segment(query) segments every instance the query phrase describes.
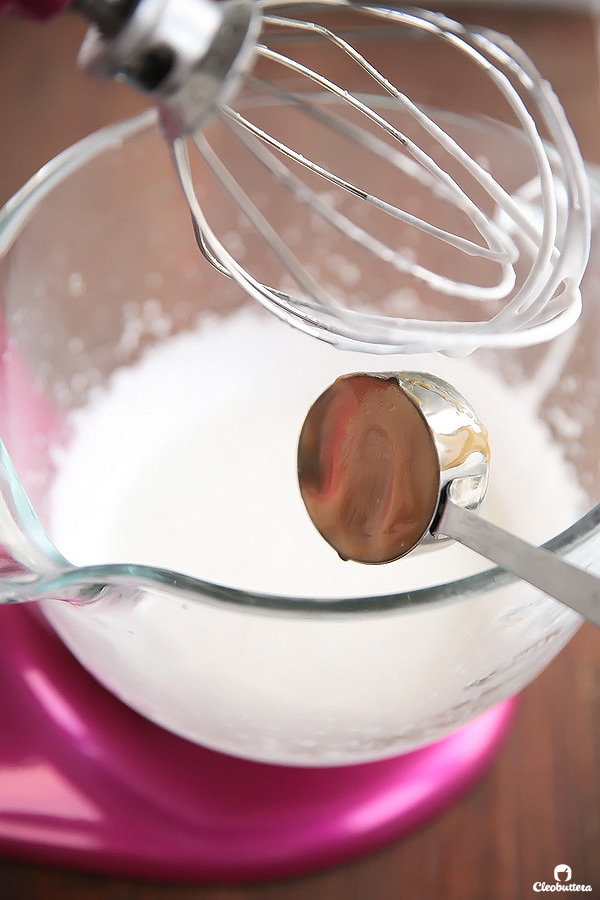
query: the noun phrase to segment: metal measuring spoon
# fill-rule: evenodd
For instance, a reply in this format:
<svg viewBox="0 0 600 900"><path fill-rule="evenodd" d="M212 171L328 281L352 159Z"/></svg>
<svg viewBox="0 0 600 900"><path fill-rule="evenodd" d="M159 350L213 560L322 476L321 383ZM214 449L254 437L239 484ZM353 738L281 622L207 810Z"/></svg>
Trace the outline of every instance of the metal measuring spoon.
<svg viewBox="0 0 600 900"><path fill-rule="evenodd" d="M534 546L483 519L477 513L487 491L490 456L487 433L472 407L453 386L433 375L417 372L359 374L339 377L313 404L303 424L298 447L298 478L302 498L315 527L343 558L376 565L398 559L420 545L454 539L580 613L596 625L600 625L600 578L576 567L550 551Z"/></svg>

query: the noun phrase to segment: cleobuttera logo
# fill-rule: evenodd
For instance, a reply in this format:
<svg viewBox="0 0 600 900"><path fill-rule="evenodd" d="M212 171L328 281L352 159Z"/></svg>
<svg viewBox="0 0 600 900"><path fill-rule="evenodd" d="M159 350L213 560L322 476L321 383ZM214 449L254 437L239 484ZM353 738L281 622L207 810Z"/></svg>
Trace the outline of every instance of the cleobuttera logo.
<svg viewBox="0 0 600 900"><path fill-rule="evenodd" d="M533 884L533 892L561 892L565 891L574 892L592 892L592 886L588 885L572 883L572 870L567 864L560 864L555 867L554 872L554 876L555 882L552 884L544 882L537 882Z"/></svg>

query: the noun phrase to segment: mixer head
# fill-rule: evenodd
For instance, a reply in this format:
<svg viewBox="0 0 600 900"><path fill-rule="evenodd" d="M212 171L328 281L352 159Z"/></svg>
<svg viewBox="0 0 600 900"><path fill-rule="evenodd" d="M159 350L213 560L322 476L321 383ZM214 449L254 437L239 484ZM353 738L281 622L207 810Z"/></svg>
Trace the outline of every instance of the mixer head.
<svg viewBox="0 0 600 900"><path fill-rule="evenodd" d="M382 352L444 351L461 354L482 346L520 346L551 339L573 324L580 312L580 283L589 253L590 219L586 177L577 146L556 96L522 51L508 38L485 29L467 28L441 14L423 10L331 0L141 0L133 10L126 9L120 25L90 32L81 50L82 64L92 74L125 78L154 98L192 216L198 244L207 259L265 306L301 330L340 347ZM461 96L473 87L492 104L461 110ZM499 121L490 122L490 110L502 109ZM516 183L512 163L518 158L520 176ZM452 80L458 60L461 74Z"/></svg>

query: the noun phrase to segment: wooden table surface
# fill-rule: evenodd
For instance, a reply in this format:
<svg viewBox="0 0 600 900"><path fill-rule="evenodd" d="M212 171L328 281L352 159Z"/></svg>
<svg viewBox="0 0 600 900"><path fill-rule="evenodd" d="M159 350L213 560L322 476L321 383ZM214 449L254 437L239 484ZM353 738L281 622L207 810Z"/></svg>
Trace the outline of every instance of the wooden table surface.
<svg viewBox="0 0 600 900"><path fill-rule="evenodd" d="M0 900L310 900L513 900L534 897L534 881L553 881L554 866L565 863L572 868L573 882L593 887L584 897L600 897L600 634L586 624L565 650L523 695L516 724L492 771L473 790L445 814L413 836L369 856L315 875L276 883L245 886L182 885L153 883L0 860ZM142 101L124 86L92 84L75 69L75 57L84 27L75 17L67 16L47 27L7 19L0 23L0 125L0 202L4 202L19 185L52 155L99 126L141 109ZM462 14L471 21L484 21L510 33L524 46L555 87L566 108L587 160L600 163L600 127L595 25L587 14L533 12L517 8L497 10L469 5Z"/></svg>

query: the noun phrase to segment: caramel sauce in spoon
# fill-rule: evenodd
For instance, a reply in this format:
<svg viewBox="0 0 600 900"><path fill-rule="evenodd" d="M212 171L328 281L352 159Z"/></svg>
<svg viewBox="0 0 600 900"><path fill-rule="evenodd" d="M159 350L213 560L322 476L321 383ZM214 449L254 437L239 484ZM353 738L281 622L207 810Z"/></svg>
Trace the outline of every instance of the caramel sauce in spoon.
<svg viewBox="0 0 600 900"><path fill-rule="evenodd" d="M376 564L392 561L409 552L428 530L439 504L440 464L434 441L424 416L393 377L361 374L339 377L313 404L304 422L298 445L298 478L303 501L316 528L344 559Z"/></svg>

